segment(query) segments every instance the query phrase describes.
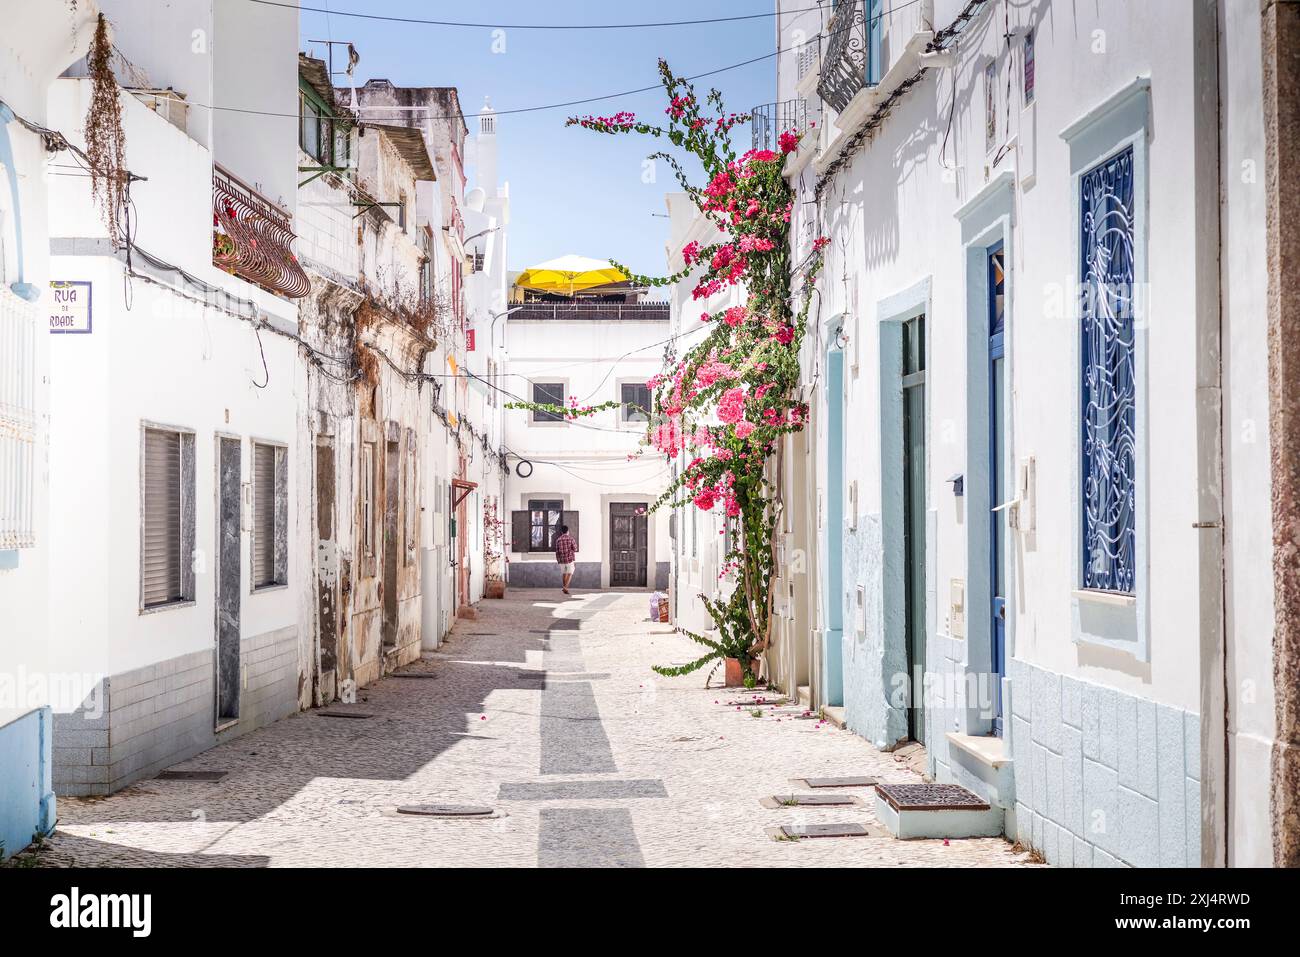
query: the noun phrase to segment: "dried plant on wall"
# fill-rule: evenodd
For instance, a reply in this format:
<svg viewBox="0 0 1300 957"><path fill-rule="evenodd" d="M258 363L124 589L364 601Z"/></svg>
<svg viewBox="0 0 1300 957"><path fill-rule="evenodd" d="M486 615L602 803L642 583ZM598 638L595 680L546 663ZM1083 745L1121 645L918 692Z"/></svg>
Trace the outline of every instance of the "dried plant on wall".
<svg viewBox="0 0 1300 957"><path fill-rule="evenodd" d="M87 158L90 170L92 192L114 245L121 245L118 216L126 206L129 175L126 165L126 143L117 83L111 68L112 49L105 17L100 14L87 58L88 70L92 85L91 101L84 128Z"/></svg>

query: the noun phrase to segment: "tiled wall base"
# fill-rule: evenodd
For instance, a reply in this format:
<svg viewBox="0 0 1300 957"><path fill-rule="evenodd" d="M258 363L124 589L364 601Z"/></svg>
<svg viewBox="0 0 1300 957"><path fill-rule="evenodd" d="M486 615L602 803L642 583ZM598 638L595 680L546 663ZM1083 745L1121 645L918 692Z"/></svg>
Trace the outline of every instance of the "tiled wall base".
<svg viewBox="0 0 1300 957"><path fill-rule="evenodd" d="M1006 797L1008 837L1036 850L1052 865L1066 866L1198 867L1200 859L1200 720L1197 714L1159 704L1012 659L1004 686L1008 699L1007 735L1014 779L1013 793ZM969 772L943 734L952 727L953 709L948 704L935 708L927 724L932 730L927 741L936 780L960 783L983 795L989 791Z"/></svg>
<svg viewBox="0 0 1300 957"><path fill-rule="evenodd" d="M229 739L266 725L297 711L299 670L296 626L245 639L241 644L242 683L239 720L218 733L214 729L214 652L206 649L103 679L94 700L75 712L54 715L54 790L71 796L109 794Z"/></svg>

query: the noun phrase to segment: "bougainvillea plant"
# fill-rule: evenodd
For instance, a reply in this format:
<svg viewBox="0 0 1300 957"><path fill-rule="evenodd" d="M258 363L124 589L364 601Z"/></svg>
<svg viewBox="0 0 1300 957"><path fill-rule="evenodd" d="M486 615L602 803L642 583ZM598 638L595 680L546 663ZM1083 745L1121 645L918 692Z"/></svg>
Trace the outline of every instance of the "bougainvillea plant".
<svg viewBox="0 0 1300 957"><path fill-rule="evenodd" d="M650 157L665 162L703 215L718 227L725 238L704 248L693 242L683 249L684 269L668 277L638 276L619 266L635 283L661 287L694 276L693 300L705 302L732 286L745 293L745 303L699 316L711 326L708 335L648 382L654 403L643 452L688 460L654 506L721 511L733 533L723 572L736 575L736 588L724 599L700 596L719 633L717 639L687 631L708 653L684 666L654 668L663 676L690 673L721 657L738 659L748 686L755 684L755 664L771 643L772 580L776 572L775 531L782 505L780 453L785 435L803 429L809 410L799 397L799 349L805 333L815 276L821 265L825 239L815 240L810 258L799 264L790 263L790 225L794 196L782 173L786 154L796 151L803 131L786 129L777 140L779 150L753 150L737 156L729 132L749 117L725 111L720 93L712 89L702 103L690 82L673 74L665 60L658 65L669 103L664 124L646 122L627 112L608 117L570 118L569 124L611 135L635 133L661 139L694 156L702 165L708 184L696 187L675 155L660 151ZM802 280L797 304L792 290L797 276Z"/></svg>
<svg viewBox="0 0 1300 957"><path fill-rule="evenodd" d="M546 414L562 418L567 421L574 421L580 418L586 418L611 408L616 408L624 404L616 400L611 400L593 405L581 405L576 396L570 395L566 404L534 402L521 400L505 403L504 407L508 409L519 409Z"/></svg>

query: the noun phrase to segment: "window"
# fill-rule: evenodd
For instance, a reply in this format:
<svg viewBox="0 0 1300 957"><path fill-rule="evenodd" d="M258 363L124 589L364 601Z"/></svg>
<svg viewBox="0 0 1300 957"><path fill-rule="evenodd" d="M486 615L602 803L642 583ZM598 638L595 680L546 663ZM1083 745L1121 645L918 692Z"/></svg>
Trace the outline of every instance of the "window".
<svg viewBox="0 0 1300 957"><path fill-rule="evenodd" d="M1136 499L1136 397L1134 319L1135 269L1133 148L1129 147L1084 173L1080 179L1081 437L1082 588L1134 594L1136 561L1135 519Z"/></svg>
<svg viewBox="0 0 1300 957"><path fill-rule="evenodd" d="M303 151L324 165L331 165L334 133L333 121L328 118L328 111L300 92L300 146Z"/></svg>
<svg viewBox="0 0 1300 957"><path fill-rule="evenodd" d="M1024 40L1023 55L1023 95L1025 107L1029 105L1035 100L1035 37L1032 29L1026 32Z"/></svg>
<svg viewBox="0 0 1300 957"><path fill-rule="evenodd" d="M553 551L557 527L561 523L563 504L561 500L530 500L528 504L529 514L529 551Z"/></svg>
<svg viewBox="0 0 1300 957"><path fill-rule="evenodd" d="M996 61L990 61L985 68L984 84L985 88L986 110L985 122L986 128L986 149L991 151L997 143L997 94L996 90L997 76L997 66Z"/></svg>
<svg viewBox="0 0 1300 957"><path fill-rule="evenodd" d="M564 383L533 383L533 402L537 403L564 406ZM533 422L565 422L564 415L545 411L534 410L533 415Z"/></svg>
<svg viewBox="0 0 1300 957"><path fill-rule="evenodd" d="M141 604L145 609L190 601L193 597L193 568L190 559L193 549L193 434L170 429L146 428L143 435L142 498Z"/></svg>
<svg viewBox="0 0 1300 957"><path fill-rule="evenodd" d="M406 555L408 564L414 560L418 546L420 509L420 498L417 480L417 454L415 431L408 428L406 436L406 486L407 490L406 503Z"/></svg>
<svg viewBox="0 0 1300 957"><path fill-rule="evenodd" d="M375 556L375 469L376 459L374 442L364 442L362 452L361 496L362 500L362 542L363 554L367 556Z"/></svg>
<svg viewBox="0 0 1300 957"><path fill-rule="evenodd" d="M38 338L37 310L4 287L0 287L0 345L0 551L36 546L35 479L37 471L36 432L38 419L35 407L35 369ZM0 248L4 238L0 232Z"/></svg>
<svg viewBox="0 0 1300 957"><path fill-rule="evenodd" d="M650 391L644 383L625 383L621 384L622 417L624 422L648 422L651 405Z"/></svg>
<svg viewBox="0 0 1300 957"><path fill-rule="evenodd" d="M253 447L253 506L252 555L252 588L257 589L287 584L287 520L288 516L287 493L287 462L286 449L282 446L254 442Z"/></svg>

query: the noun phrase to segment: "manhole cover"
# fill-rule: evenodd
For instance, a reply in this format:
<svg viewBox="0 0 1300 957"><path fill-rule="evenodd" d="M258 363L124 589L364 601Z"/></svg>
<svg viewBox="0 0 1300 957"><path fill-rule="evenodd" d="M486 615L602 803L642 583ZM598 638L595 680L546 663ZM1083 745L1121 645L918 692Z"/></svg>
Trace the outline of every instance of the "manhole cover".
<svg viewBox="0 0 1300 957"><path fill-rule="evenodd" d="M812 788L828 788L861 787L873 786L877 783L876 778L864 776L842 776L840 777L813 777L801 779L805 786Z"/></svg>
<svg viewBox="0 0 1300 957"><path fill-rule="evenodd" d="M352 719L367 719L373 717L373 714L364 712L326 711L318 711L317 715L322 717Z"/></svg>
<svg viewBox="0 0 1300 957"><path fill-rule="evenodd" d="M440 817L483 817L490 816L494 813L494 809L490 807L465 805L423 804L417 805L398 806L397 810L399 814Z"/></svg>
<svg viewBox="0 0 1300 957"><path fill-rule="evenodd" d="M836 824L783 825L780 829L781 833L788 839L815 838L852 837L871 837L873 832L863 825L854 823Z"/></svg>
<svg viewBox="0 0 1300 957"><path fill-rule="evenodd" d="M417 672L413 673L394 673L388 677L414 679L436 679L440 676L434 673L426 672Z"/></svg>
<svg viewBox="0 0 1300 957"><path fill-rule="evenodd" d="M927 784L877 784L876 793L897 810L989 810L989 805L975 794L960 785L931 783Z"/></svg>
<svg viewBox="0 0 1300 957"><path fill-rule="evenodd" d="M766 706L778 707L786 703L786 699L765 698L760 697L752 699L740 699L730 700L725 702L726 706L734 707L739 706L745 707Z"/></svg>
<svg viewBox="0 0 1300 957"><path fill-rule="evenodd" d="M858 803L852 795L820 794L787 794L785 795L774 795L771 799L781 806L843 806Z"/></svg>
<svg viewBox="0 0 1300 957"><path fill-rule="evenodd" d="M225 771L209 770L168 770L157 774L155 780L215 782L223 779L229 773Z"/></svg>

